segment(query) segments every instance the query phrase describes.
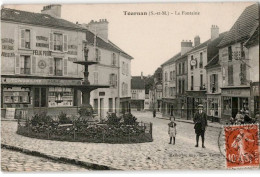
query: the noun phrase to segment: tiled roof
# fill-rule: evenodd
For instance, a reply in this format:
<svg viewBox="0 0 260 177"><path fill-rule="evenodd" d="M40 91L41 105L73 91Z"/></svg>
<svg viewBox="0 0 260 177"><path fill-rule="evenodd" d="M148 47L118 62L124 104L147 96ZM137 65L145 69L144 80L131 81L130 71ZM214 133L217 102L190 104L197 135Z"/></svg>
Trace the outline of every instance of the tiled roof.
<svg viewBox="0 0 260 177"><path fill-rule="evenodd" d="M246 47L254 45L259 44L259 27L257 24L257 27L252 31L252 35L250 37L245 43L245 45Z"/></svg>
<svg viewBox="0 0 260 177"><path fill-rule="evenodd" d="M189 54L195 51L207 46L210 41L210 39L206 41L195 47L188 52L186 53Z"/></svg>
<svg viewBox="0 0 260 177"><path fill-rule="evenodd" d="M181 56L181 52L180 52L174 56L162 64L161 66L171 63L175 61Z"/></svg>
<svg viewBox="0 0 260 177"><path fill-rule="evenodd" d="M215 39L214 40L209 42L207 46L207 60L208 58L207 62L208 62L219 53L219 50L218 45L220 42L224 37L227 33L228 32L224 32L220 34L219 33L219 37Z"/></svg>
<svg viewBox="0 0 260 177"><path fill-rule="evenodd" d="M53 27L53 26L63 28L75 29L79 30L82 29L82 28L75 24L66 20L60 18L56 18L49 15L48 14L36 13L29 12L6 8L2 8L1 11L1 20L3 20L17 22L30 24L37 25Z"/></svg>
<svg viewBox="0 0 260 177"><path fill-rule="evenodd" d="M131 89L145 89L145 78L142 79L141 76L132 76L131 83Z"/></svg>
<svg viewBox="0 0 260 177"><path fill-rule="evenodd" d="M205 67L207 69L215 67L217 67L221 66L219 63L219 54L218 54L214 56L208 63Z"/></svg>
<svg viewBox="0 0 260 177"><path fill-rule="evenodd" d="M93 44L94 42L94 34L87 29L81 26L68 21L60 18L56 18L49 15L48 14L36 13L29 12L12 9L6 8L2 8L1 11L1 20L15 22L24 23L28 24L45 26L50 27L65 28L75 30L80 30L86 32L87 39L86 40L91 43ZM120 53L125 57L129 59L134 59L110 41L106 42L102 39L98 37L97 38L97 46L108 50Z"/></svg>
<svg viewBox="0 0 260 177"><path fill-rule="evenodd" d="M224 46L233 44L233 43L241 41L246 40L250 37L250 33L259 19L259 7L258 3L256 3L254 4L249 6L245 9L232 27L229 31L224 37L222 41L220 42L219 47L224 47Z"/></svg>

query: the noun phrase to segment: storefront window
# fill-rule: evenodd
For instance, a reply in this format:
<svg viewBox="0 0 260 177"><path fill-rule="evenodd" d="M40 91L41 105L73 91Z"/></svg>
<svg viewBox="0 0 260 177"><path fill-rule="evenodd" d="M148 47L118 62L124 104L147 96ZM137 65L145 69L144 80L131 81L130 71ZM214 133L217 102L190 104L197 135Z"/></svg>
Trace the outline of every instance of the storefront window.
<svg viewBox="0 0 260 177"><path fill-rule="evenodd" d="M51 87L49 88L48 101L48 106L51 107L68 106L73 106L73 89L71 88L55 87Z"/></svg>
<svg viewBox="0 0 260 177"><path fill-rule="evenodd" d="M29 95L30 91L29 88L14 87L12 88L4 88L3 91L3 95L4 99L3 100L5 105L6 102L6 104L10 103L21 104L23 103L30 104L30 98L29 100L30 93Z"/></svg>
<svg viewBox="0 0 260 177"><path fill-rule="evenodd" d="M240 98L239 102L240 102L239 108L241 109L239 110L245 110L243 111L248 110L249 110L248 105L248 98Z"/></svg>
<svg viewBox="0 0 260 177"><path fill-rule="evenodd" d="M223 97L223 113L229 115L231 115L231 97Z"/></svg>
<svg viewBox="0 0 260 177"><path fill-rule="evenodd" d="M213 98L208 100L209 104L208 115L210 116L219 117L218 108L219 103L218 105L218 99L217 98Z"/></svg>

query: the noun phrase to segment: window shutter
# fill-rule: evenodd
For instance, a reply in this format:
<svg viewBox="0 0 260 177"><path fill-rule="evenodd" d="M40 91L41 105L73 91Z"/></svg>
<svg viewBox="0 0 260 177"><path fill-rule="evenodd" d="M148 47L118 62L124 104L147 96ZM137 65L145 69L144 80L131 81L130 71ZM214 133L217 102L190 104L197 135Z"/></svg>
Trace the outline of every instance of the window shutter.
<svg viewBox="0 0 260 177"><path fill-rule="evenodd" d="M21 29L20 32L20 48L25 48L25 29Z"/></svg>
<svg viewBox="0 0 260 177"><path fill-rule="evenodd" d="M63 51L66 52L68 51L68 36L69 35L65 34L63 36Z"/></svg>
<svg viewBox="0 0 260 177"><path fill-rule="evenodd" d="M63 75L67 76L68 74L68 59L64 58L63 63Z"/></svg>
<svg viewBox="0 0 260 177"><path fill-rule="evenodd" d="M115 86L116 88L118 83L117 80L117 75L115 73Z"/></svg>
<svg viewBox="0 0 260 177"><path fill-rule="evenodd" d="M50 33L49 44L49 50L52 51L54 50L54 44L53 33Z"/></svg>
<svg viewBox="0 0 260 177"><path fill-rule="evenodd" d="M20 70L20 74L24 74L21 70L24 69L24 56L20 56Z"/></svg>
<svg viewBox="0 0 260 177"><path fill-rule="evenodd" d="M49 75L54 75L54 59L53 58L49 58Z"/></svg>
<svg viewBox="0 0 260 177"><path fill-rule="evenodd" d="M210 92L212 92L213 84L213 75L214 74L210 75Z"/></svg>
<svg viewBox="0 0 260 177"><path fill-rule="evenodd" d="M32 74L36 74L36 60L37 60L35 56L32 56L31 63L31 67L32 65L31 69L32 67L31 72Z"/></svg>
<svg viewBox="0 0 260 177"><path fill-rule="evenodd" d="M218 74L215 74L215 89L217 93L218 91Z"/></svg>
<svg viewBox="0 0 260 177"><path fill-rule="evenodd" d="M19 55L16 55L15 58L15 74L20 74L20 59Z"/></svg>

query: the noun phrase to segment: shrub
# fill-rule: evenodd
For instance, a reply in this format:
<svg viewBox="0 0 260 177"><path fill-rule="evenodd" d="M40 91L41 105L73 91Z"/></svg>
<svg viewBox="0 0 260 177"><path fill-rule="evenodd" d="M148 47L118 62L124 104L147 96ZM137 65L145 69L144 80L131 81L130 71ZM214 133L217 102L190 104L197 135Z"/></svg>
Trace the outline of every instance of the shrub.
<svg viewBox="0 0 260 177"><path fill-rule="evenodd" d="M116 113L110 113L112 114L108 114L107 117L107 124L110 125L116 125L114 126L120 125L120 120L122 119L118 117L117 118Z"/></svg>
<svg viewBox="0 0 260 177"><path fill-rule="evenodd" d="M93 114L93 109L91 105L87 105L89 106L82 106L79 110L78 112L81 117L84 116L92 116Z"/></svg>
<svg viewBox="0 0 260 177"><path fill-rule="evenodd" d="M125 114L122 116L124 121L124 124L129 125L136 125L136 122L137 118L130 113L126 114Z"/></svg>
<svg viewBox="0 0 260 177"><path fill-rule="evenodd" d="M47 115L47 112L42 112L38 113L33 116L32 115L31 123L33 126L42 125L50 125L53 121L51 117Z"/></svg>
<svg viewBox="0 0 260 177"><path fill-rule="evenodd" d="M68 116L67 118L67 114L63 112L61 112L58 116L59 123L62 124L71 124L72 122Z"/></svg>

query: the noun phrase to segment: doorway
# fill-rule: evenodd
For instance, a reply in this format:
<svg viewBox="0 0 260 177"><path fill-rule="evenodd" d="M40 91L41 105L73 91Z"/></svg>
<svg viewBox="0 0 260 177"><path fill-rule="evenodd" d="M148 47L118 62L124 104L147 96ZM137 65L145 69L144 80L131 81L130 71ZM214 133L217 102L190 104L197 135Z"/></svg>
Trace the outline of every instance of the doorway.
<svg viewBox="0 0 260 177"><path fill-rule="evenodd" d="M47 107L47 99L46 88L38 88L38 87L34 89L34 107Z"/></svg>
<svg viewBox="0 0 260 177"><path fill-rule="evenodd" d="M100 98L100 118L104 118L104 99L102 98Z"/></svg>
<svg viewBox="0 0 260 177"><path fill-rule="evenodd" d="M238 98L236 97L232 97L232 117L235 117L239 109L238 106Z"/></svg>

